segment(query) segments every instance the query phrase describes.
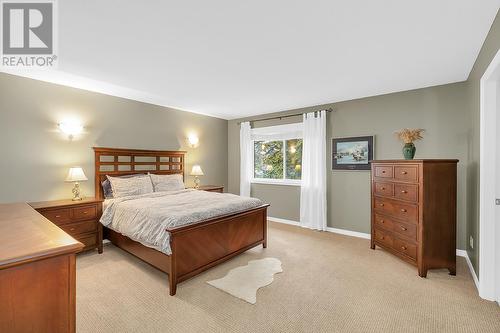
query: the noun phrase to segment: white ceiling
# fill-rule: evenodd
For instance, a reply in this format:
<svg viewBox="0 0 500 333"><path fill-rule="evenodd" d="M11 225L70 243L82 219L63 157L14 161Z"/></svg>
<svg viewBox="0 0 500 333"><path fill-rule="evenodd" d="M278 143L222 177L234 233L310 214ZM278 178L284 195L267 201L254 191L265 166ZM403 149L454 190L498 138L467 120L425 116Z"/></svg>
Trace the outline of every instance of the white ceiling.
<svg viewBox="0 0 500 333"><path fill-rule="evenodd" d="M334 0L327 1L255 0L251 1L217 0L207 1L65 0L59 2L59 70L55 72L26 72L18 74L44 80L228 119L254 115L466 80L500 5L500 0Z"/></svg>

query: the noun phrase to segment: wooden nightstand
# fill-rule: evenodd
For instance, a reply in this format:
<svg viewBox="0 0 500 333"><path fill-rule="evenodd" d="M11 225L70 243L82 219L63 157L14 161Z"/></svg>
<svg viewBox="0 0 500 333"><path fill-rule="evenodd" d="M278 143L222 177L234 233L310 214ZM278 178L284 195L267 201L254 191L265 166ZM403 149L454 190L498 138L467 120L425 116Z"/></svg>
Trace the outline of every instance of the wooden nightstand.
<svg viewBox="0 0 500 333"><path fill-rule="evenodd" d="M202 185L197 189L200 190L212 192L216 192L223 193L224 187L225 186L209 185Z"/></svg>
<svg viewBox="0 0 500 333"><path fill-rule="evenodd" d="M33 208L84 245L83 251L94 249L98 248L98 253L102 253L102 226L99 220L102 214L102 200L98 200L94 198L87 198L80 201L64 200L50 201L30 203Z"/></svg>

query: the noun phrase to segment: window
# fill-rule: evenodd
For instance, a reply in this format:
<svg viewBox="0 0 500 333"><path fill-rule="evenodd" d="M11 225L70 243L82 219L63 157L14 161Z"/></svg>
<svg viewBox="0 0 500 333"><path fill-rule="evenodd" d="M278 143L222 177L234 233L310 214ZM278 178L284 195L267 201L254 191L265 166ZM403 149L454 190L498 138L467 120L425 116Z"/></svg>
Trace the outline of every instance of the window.
<svg viewBox="0 0 500 333"><path fill-rule="evenodd" d="M302 139L277 140L268 141L260 140L254 140L254 161L253 170L254 182L259 182L259 180L265 182L278 182L292 184L299 184L301 177L302 147Z"/></svg>
<svg viewBox="0 0 500 333"><path fill-rule="evenodd" d="M249 156L250 170L253 170L251 183L260 183L286 185L300 185L302 168L302 123L295 123L292 124L255 128L251 129L251 139Z"/></svg>

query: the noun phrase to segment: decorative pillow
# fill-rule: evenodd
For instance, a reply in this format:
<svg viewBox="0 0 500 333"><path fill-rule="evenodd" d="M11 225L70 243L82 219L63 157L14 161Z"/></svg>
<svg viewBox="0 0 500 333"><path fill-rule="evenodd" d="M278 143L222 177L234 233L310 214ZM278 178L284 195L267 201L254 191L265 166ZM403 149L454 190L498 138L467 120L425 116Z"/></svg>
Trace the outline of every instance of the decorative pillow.
<svg viewBox="0 0 500 333"><path fill-rule="evenodd" d="M132 177L116 177L106 176L111 185L113 196L115 198L152 193L153 191L153 187L151 179L148 175L140 175Z"/></svg>
<svg viewBox="0 0 500 333"><path fill-rule="evenodd" d="M183 182L183 177L181 174L163 175L149 174L155 192L169 191L182 190L186 188Z"/></svg>

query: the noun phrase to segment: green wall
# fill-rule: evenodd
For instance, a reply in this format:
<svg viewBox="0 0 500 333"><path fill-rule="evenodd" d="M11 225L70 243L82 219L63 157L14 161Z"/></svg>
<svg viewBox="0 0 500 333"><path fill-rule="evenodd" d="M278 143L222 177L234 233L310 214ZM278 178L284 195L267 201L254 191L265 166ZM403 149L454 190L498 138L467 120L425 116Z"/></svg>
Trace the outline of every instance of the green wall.
<svg viewBox="0 0 500 333"><path fill-rule="evenodd" d="M472 236L474 240L474 248L471 248L467 241L467 250L473 266L477 275L479 275L479 175L480 151L480 142L479 137L480 127L480 80L490 63L500 48L500 14L497 15L475 63L467 81L468 87L467 91L469 112L469 119L471 128L468 143L468 147L469 155L467 163L467 186L468 190L467 211L467 234Z"/></svg>
<svg viewBox="0 0 500 333"><path fill-rule="evenodd" d="M85 195L90 196L94 194L94 158L92 146L122 148L177 150L187 150L186 169L190 170L192 164L200 164L206 176L202 177L202 183L227 184L227 121L219 119L110 96L0 73L0 202L30 201L58 199L71 197L72 184L63 183L70 166L78 165L83 167L89 181L82 183L82 189ZM79 118L85 127L85 133L71 141L58 130L57 124L69 116ZM186 139L188 130L196 132L200 138L199 148L188 148ZM186 173L186 183L191 185L193 179Z"/></svg>
<svg viewBox="0 0 500 333"><path fill-rule="evenodd" d="M402 144L395 139L394 131L406 127L425 128L424 140L417 142L416 158L456 158L460 160L458 167L458 221L457 244L460 249L465 249L466 234L467 150L470 129L469 118L469 111L466 98L467 83L458 83L343 102L288 111L280 114L294 113L331 108L336 110L328 115L327 128L327 184L328 226L366 233L370 233L370 171L331 171L331 138L368 135L375 135L375 159L402 158ZM253 195L271 203L269 216L299 221L300 187L255 184L251 187ZM237 123L242 119L229 121L228 138L228 190L234 193L239 193L239 127ZM263 122L253 122L257 126L279 125L285 121L276 120ZM301 121L300 117L286 118L286 122Z"/></svg>

